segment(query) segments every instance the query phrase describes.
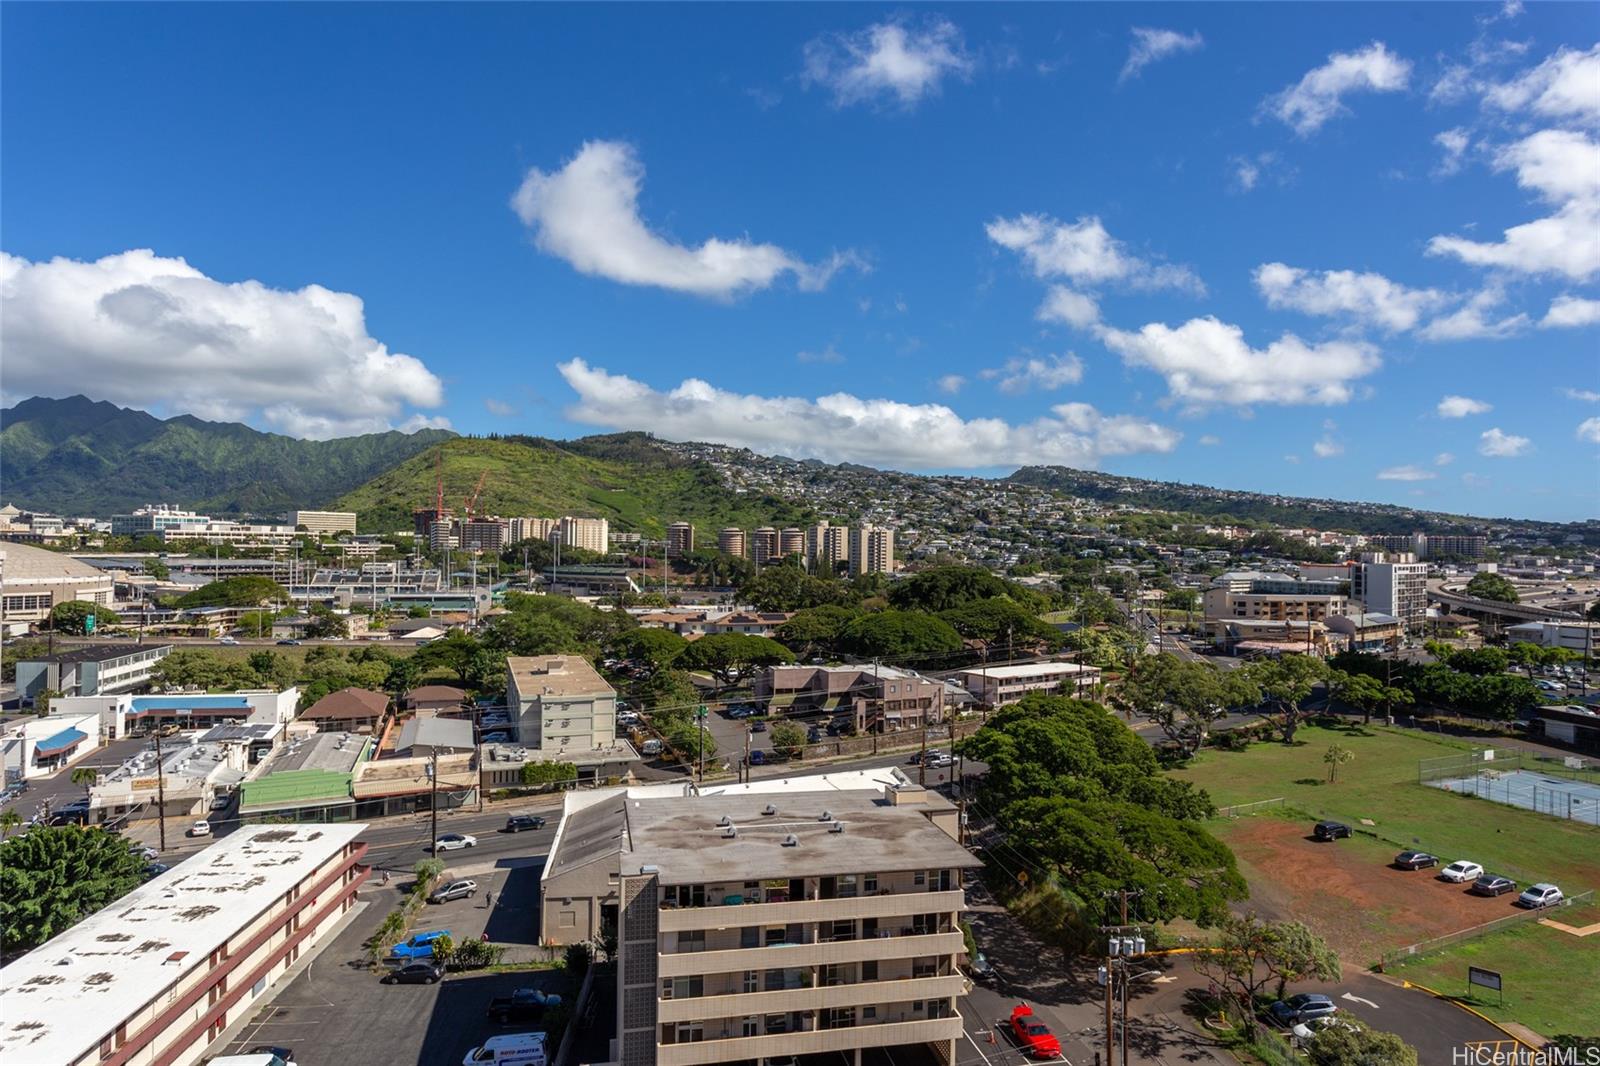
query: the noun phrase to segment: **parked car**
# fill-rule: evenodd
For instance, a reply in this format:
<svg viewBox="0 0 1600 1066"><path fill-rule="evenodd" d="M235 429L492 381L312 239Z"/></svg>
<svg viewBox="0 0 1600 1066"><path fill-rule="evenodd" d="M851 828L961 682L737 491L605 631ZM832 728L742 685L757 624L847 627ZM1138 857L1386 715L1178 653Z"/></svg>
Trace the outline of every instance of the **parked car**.
<svg viewBox="0 0 1600 1066"><path fill-rule="evenodd" d="M222 1056L209 1060L209 1066L296 1066L293 1061L274 1054L255 1052L242 1054Z"/></svg>
<svg viewBox="0 0 1600 1066"><path fill-rule="evenodd" d="M750 765L766 765L768 761L767 753L759 749L750 751L749 761Z"/></svg>
<svg viewBox="0 0 1600 1066"><path fill-rule="evenodd" d="M985 983L994 979L997 975L992 965L981 951L975 954L969 962L968 971L974 981Z"/></svg>
<svg viewBox="0 0 1600 1066"><path fill-rule="evenodd" d="M245 1054L254 1055L266 1054L275 1056L286 1063L292 1064L294 1057L292 1049L280 1046L268 1045L257 1045L250 1048Z"/></svg>
<svg viewBox="0 0 1600 1066"><path fill-rule="evenodd" d="M1516 881L1501 875L1483 874L1476 879L1469 890L1472 894L1491 897L1497 896L1516 890Z"/></svg>
<svg viewBox="0 0 1600 1066"><path fill-rule="evenodd" d="M218 812L223 811L232 803L232 797L228 794L221 794L214 796L209 809L213 812Z"/></svg>
<svg viewBox="0 0 1600 1066"><path fill-rule="evenodd" d="M152 879L166 872L171 868L167 865L158 862L154 862L147 865L145 873L147 879Z"/></svg>
<svg viewBox="0 0 1600 1066"><path fill-rule="evenodd" d="M1393 865L1403 870L1415 870L1437 866L1439 861L1437 857L1422 851L1407 850L1399 853L1393 861Z"/></svg>
<svg viewBox="0 0 1600 1066"><path fill-rule="evenodd" d="M277 646L300 646L302 642L298 639L293 639L288 638L275 641Z"/></svg>
<svg viewBox="0 0 1600 1066"><path fill-rule="evenodd" d="M736 719L746 719L756 716L760 713L758 708L748 705L739 705L729 709L728 713L728 717Z"/></svg>
<svg viewBox="0 0 1600 1066"><path fill-rule="evenodd" d="M536 830L544 828L548 822L541 816L522 814L516 814L508 817L505 829L507 833L514 833L526 830Z"/></svg>
<svg viewBox="0 0 1600 1066"><path fill-rule="evenodd" d="M1061 1058L1062 1053L1059 1041L1026 1003L1020 1003L1011 1010L1010 1019L1011 1032L1021 1048L1029 1057L1045 1059Z"/></svg>
<svg viewBox="0 0 1600 1066"><path fill-rule="evenodd" d="M943 757L945 753L937 749L930 749L925 752L917 752L912 754L907 760L909 765L917 765L926 761L930 761Z"/></svg>
<svg viewBox="0 0 1600 1066"><path fill-rule="evenodd" d="M390 984L429 984L438 983L444 972L444 968L440 964L430 961L416 961L397 967L384 976L381 983Z"/></svg>
<svg viewBox="0 0 1600 1066"><path fill-rule="evenodd" d="M499 1035L488 1038L481 1046L471 1049L463 1060L463 1066L547 1066L546 1035L543 1031L528 1033Z"/></svg>
<svg viewBox="0 0 1600 1066"><path fill-rule="evenodd" d="M434 848L435 853L454 850L460 850L473 847L477 844L475 837L468 834L448 833L440 836L435 843Z"/></svg>
<svg viewBox="0 0 1600 1066"><path fill-rule="evenodd" d="M487 1015L490 1020L503 1024L536 1021L543 1017L546 1010L561 1005L562 996L530 988L518 988L509 995L494 997L488 1005Z"/></svg>
<svg viewBox="0 0 1600 1066"><path fill-rule="evenodd" d="M450 882L435 889L427 898L428 903L438 904L461 898L470 898L474 896L478 886L475 881L468 879L462 879Z"/></svg>
<svg viewBox="0 0 1600 1066"><path fill-rule="evenodd" d="M1319 821L1314 825L1313 836L1320 841L1331 841L1341 838L1349 838L1352 833L1351 827L1343 823L1332 821Z"/></svg>
<svg viewBox="0 0 1600 1066"><path fill-rule="evenodd" d="M749 728L751 733L761 733L769 731L766 722L759 720L754 720L750 722Z"/></svg>
<svg viewBox="0 0 1600 1066"><path fill-rule="evenodd" d="M1475 880L1485 872L1480 864L1466 860L1457 860L1444 867L1438 875L1441 880L1457 883L1463 883Z"/></svg>
<svg viewBox="0 0 1600 1066"><path fill-rule="evenodd" d="M954 756L942 753L931 755L927 761L927 765L931 768L943 768L955 765L956 761Z"/></svg>
<svg viewBox="0 0 1600 1066"><path fill-rule="evenodd" d="M208 821L202 820L193 823L186 832L186 835L190 837L207 837L213 833Z"/></svg>
<svg viewBox="0 0 1600 1066"><path fill-rule="evenodd" d="M835 737L840 735L850 733L853 724L846 720L836 719L829 722L825 729L826 735Z"/></svg>
<svg viewBox="0 0 1600 1066"><path fill-rule="evenodd" d="M432 930L415 934L408 940L396 945L391 951L391 957L399 959L430 959L433 955L433 943L441 937L453 935L449 930Z"/></svg>
<svg viewBox="0 0 1600 1066"><path fill-rule="evenodd" d="M661 754L663 750L663 742L658 739L652 738L644 741L640 746L639 750L642 755L649 757L657 756Z"/></svg>
<svg viewBox="0 0 1600 1066"><path fill-rule="evenodd" d="M1540 883L1529 887L1520 894L1517 901L1519 905L1534 909L1557 905L1562 902L1564 896L1560 888L1553 884L1547 883Z"/></svg>
<svg viewBox="0 0 1600 1066"><path fill-rule="evenodd" d="M1327 995L1315 993L1301 993L1284 1000L1274 1002L1268 1009L1270 1015L1277 1021L1286 1026L1332 1015L1338 1011L1338 1006Z"/></svg>
<svg viewBox="0 0 1600 1066"><path fill-rule="evenodd" d="M231 636L225 636L219 639L218 644L226 646L237 646L240 642L235 638Z"/></svg>
<svg viewBox="0 0 1600 1066"><path fill-rule="evenodd" d="M503 743L510 741L510 734L505 731L494 731L483 735L481 739L483 743Z"/></svg>
<svg viewBox="0 0 1600 1066"><path fill-rule="evenodd" d="M130 842L129 847L130 851L134 852L147 862L155 862L159 857L159 853L155 848L139 844L138 842Z"/></svg>

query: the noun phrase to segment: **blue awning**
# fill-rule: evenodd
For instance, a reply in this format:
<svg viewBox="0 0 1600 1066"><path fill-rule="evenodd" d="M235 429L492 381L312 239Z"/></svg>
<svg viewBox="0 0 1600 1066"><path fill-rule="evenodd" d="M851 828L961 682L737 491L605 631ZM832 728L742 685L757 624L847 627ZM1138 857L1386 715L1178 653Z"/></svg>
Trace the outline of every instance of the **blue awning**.
<svg viewBox="0 0 1600 1066"><path fill-rule="evenodd" d="M38 743L35 749L36 754L47 755L68 749L87 739L87 733L75 728L68 728Z"/></svg>

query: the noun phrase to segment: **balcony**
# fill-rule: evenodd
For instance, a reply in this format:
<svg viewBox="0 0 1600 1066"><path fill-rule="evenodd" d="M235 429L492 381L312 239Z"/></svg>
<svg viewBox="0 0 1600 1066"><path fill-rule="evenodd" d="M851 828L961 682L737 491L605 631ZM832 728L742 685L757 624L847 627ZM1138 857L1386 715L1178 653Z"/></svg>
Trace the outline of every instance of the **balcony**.
<svg viewBox="0 0 1600 1066"><path fill-rule="evenodd" d="M796 944L663 954L658 956L658 976L665 978L819 965L838 965L866 961L956 954L964 950L964 939L960 930L949 932L880 937L826 943Z"/></svg>
<svg viewBox="0 0 1600 1066"><path fill-rule="evenodd" d="M786 902L712 905L701 907L666 907L658 913L658 929L662 932L872 918L896 917L916 914L957 912L964 908L964 893L960 890L936 891L913 890L908 892L858 896L849 898L795 900Z"/></svg>
<svg viewBox="0 0 1600 1066"><path fill-rule="evenodd" d="M658 1021L662 1023L733 1018L750 1015L776 1014L917 1000L950 999L962 995L966 979L958 973L953 975L868 981L837 985L664 1000L658 1003Z"/></svg>
<svg viewBox="0 0 1600 1066"><path fill-rule="evenodd" d="M962 1020L958 1014L943 1018L915 1021L889 1020L859 1024L852 1027L750 1037L739 1036L685 1043L657 1045L655 1053L656 1066L687 1066L805 1054L845 1051L860 1047L880 1047L958 1039L962 1032Z"/></svg>

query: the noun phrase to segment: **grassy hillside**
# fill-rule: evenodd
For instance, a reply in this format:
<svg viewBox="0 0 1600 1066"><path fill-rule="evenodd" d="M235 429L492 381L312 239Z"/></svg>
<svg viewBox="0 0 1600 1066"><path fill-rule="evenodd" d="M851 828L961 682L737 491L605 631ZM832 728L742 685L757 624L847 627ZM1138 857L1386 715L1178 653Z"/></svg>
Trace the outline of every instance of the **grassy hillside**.
<svg viewBox="0 0 1600 1066"><path fill-rule="evenodd" d="M453 434L435 429L408 434L393 431L325 441L311 441L257 431L243 424L208 422L188 415L162 420L144 412L79 397L63 399L32 398L0 413L0 452L5 459L4 499L21 507L58 513L106 515L147 503L170 502L217 514L273 514L292 508L315 508Z"/></svg>
<svg viewBox="0 0 1600 1066"><path fill-rule="evenodd" d="M454 438L411 458L340 498L339 507L359 512L362 531L384 532L410 528L412 510L433 505L437 457L441 455L446 504L459 511L481 475L484 480L478 510L503 516L555 517L567 514L608 518L617 529L660 536L671 521L692 521L696 527L698 547L712 544L720 527L799 524L807 517L806 510L781 499L732 494L708 465L673 456L641 434L618 434L562 442L530 437Z"/></svg>

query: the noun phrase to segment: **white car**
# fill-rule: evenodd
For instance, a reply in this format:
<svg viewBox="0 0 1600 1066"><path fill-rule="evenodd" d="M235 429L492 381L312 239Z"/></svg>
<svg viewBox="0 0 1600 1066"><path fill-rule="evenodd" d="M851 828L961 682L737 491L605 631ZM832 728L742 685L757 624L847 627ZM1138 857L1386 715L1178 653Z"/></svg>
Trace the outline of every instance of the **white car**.
<svg viewBox="0 0 1600 1066"><path fill-rule="evenodd" d="M1444 880L1456 883L1462 883L1474 881L1483 874L1484 868L1479 864L1465 860L1457 860L1441 869L1438 876Z"/></svg>
<svg viewBox="0 0 1600 1066"><path fill-rule="evenodd" d="M1334 1015L1327 1015L1294 1023L1290 1031L1297 1044L1308 1042L1318 1033L1326 1029L1338 1027L1354 1032L1359 1031L1359 1026Z"/></svg>
<svg viewBox="0 0 1600 1066"><path fill-rule="evenodd" d="M472 835L451 833L441 835L436 842L434 848L435 852L466 849L475 846L477 841Z"/></svg>
<svg viewBox="0 0 1600 1066"><path fill-rule="evenodd" d="M1529 887L1520 894L1517 901L1522 906L1534 909L1557 905L1563 900L1564 896L1561 890L1556 885L1548 883L1540 883Z"/></svg>
<svg viewBox="0 0 1600 1066"><path fill-rule="evenodd" d="M202 820L196 822L186 831L186 835L192 837L206 837L211 835L212 829L207 821Z"/></svg>
<svg viewBox="0 0 1600 1066"><path fill-rule="evenodd" d="M218 640L219 645L230 646L236 646L240 643L236 638L229 636L224 636Z"/></svg>

